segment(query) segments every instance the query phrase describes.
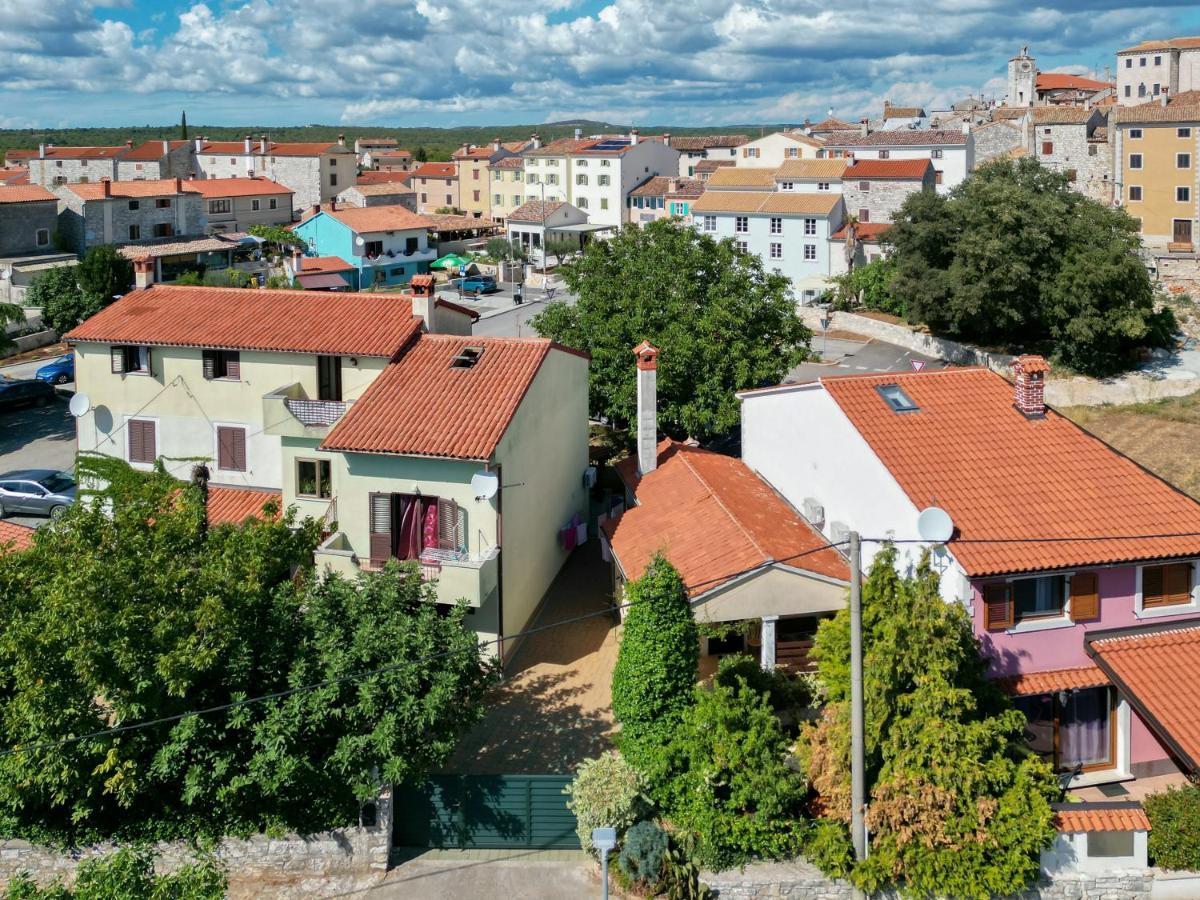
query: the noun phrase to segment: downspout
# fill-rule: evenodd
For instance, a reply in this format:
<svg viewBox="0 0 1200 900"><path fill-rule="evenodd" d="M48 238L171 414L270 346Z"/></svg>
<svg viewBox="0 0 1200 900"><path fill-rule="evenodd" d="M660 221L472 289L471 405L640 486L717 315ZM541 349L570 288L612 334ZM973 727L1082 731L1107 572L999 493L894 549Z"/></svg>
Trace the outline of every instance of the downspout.
<svg viewBox="0 0 1200 900"><path fill-rule="evenodd" d="M504 556L502 499L503 491L502 466L487 462L485 466L485 471L494 472L497 478L496 509L496 543L500 550L498 557L497 570L498 585L497 590L497 646L498 654L501 664L501 677L503 677L504 653L504 632L503 609L504 583Z"/></svg>

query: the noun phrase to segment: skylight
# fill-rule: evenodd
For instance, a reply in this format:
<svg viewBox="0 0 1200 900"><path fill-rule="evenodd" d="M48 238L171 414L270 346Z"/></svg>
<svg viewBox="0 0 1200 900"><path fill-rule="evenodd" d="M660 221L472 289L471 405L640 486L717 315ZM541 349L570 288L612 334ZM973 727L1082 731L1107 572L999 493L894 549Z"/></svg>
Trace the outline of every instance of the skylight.
<svg viewBox="0 0 1200 900"><path fill-rule="evenodd" d="M894 412L900 413L917 411L919 408L900 386L895 384L879 385L876 390Z"/></svg>
<svg viewBox="0 0 1200 900"><path fill-rule="evenodd" d="M474 367L483 353L483 347L466 347L458 354L452 358L451 367L467 369Z"/></svg>

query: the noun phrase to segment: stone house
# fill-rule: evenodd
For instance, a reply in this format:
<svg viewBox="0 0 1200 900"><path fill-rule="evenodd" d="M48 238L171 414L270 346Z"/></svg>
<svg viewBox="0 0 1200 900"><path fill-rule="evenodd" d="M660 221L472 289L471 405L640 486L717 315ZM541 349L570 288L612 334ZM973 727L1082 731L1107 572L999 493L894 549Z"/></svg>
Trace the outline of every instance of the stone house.
<svg viewBox="0 0 1200 900"><path fill-rule="evenodd" d="M76 253L82 254L92 247L104 244L118 244L183 235L203 235L206 223L201 194L180 178L170 179L120 182L78 183L58 186L54 191L59 199L58 229L62 242Z"/></svg>
<svg viewBox="0 0 1200 900"><path fill-rule="evenodd" d="M965 124L961 129L929 129L868 132L865 124L858 133L830 137L826 142L823 154L828 157L853 157L857 159L928 159L933 162L938 193L944 194L963 181L975 168L974 139L969 126Z"/></svg>
<svg viewBox="0 0 1200 900"><path fill-rule="evenodd" d="M743 134L724 135L678 136L669 136L668 145L680 152L678 173L681 178L695 177L697 165L704 160L723 161L735 164L738 157L738 148L749 142L750 138Z"/></svg>
<svg viewBox="0 0 1200 900"><path fill-rule="evenodd" d="M0 186L0 257L9 257L35 253L45 253L52 249L53 236L58 226L58 198L52 193L39 185L23 185L19 186Z"/></svg>
<svg viewBox="0 0 1200 900"><path fill-rule="evenodd" d="M1104 128L1107 135L1107 114L1103 109L1072 106L1045 106L1032 108L1025 119L1027 153L1048 168L1065 174L1077 190L1090 196L1103 195L1104 190L1112 185L1111 155L1100 152L1104 142L1091 140L1098 128Z"/></svg>
<svg viewBox="0 0 1200 900"><path fill-rule="evenodd" d="M1117 51L1117 101L1126 106L1142 104L1165 93L1173 97L1185 92L1200 89L1200 37L1193 36L1159 40L1149 40Z"/></svg>
<svg viewBox="0 0 1200 900"><path fill-rule="evenodd" d="M402 206L416 213L416 192L403 182L360 183L338 194L337 201L344 205L359 207L376 206Z"/></svg>
<svg viewBox="0 0 1200 900"><path fill-rule="evenodd" d="M118 158L116 165L116 180L153 180L178 177L188 178L198 174L194 155L195 149L192 141L180 141L157 140L146 142L136 147L132 147Z"/></svg>
<svg viewBox="0 0 1200 900"><path fill-rule="evenodd" d="M1025 141L1022 128L1019 121L997 120L978 125L972 128L975 145L976 164L981 164L1006 154L1019 147L1024 146Z"/></svg>
<svg viewBox="0 0 1200 900"><path fill-rule="evenodd" d="M216 179L196 179L186 182L186 189L199 192L202 197L208 233L245 232L251 225L289 225L292 220L292 192L286 187L268 179L255 177Z"/></svg>
<svg viewBox="0 0 1200 900"><path fill-rule="evenodd" d="M847 215L857 216L859 223L891 222L908 195L923 190L936 191L936 176L932 161L928 159L854 159L851 165L844 170L842 177L842 189Z"/></svg>
<svg viewBox="0 0 1200 900"><path fill-rule="evenodd" d="M249 176L260 176L282 184L293 192L293 212L297 213L314 205L333 199L343 190L354 185L357 179L357 158L352 147L347 146L343 135L335 142L271 142L264 134L255 142L247 135L242 141L209 142L202 138L197 139L195 152L201 177L222 178Z"/></svg>
<svg viewBox="0 0 1200 900"><path fill-rule="evenodd" d="M631 222L646 223L659 219L680 217L690 219L690 206L705 192L705 182L699 179L660 175L652 177L631 192L628 199Z"/></svg>
<svg viewBox="0 0 1200 900"><path fill-rule="evenodd" d="M40 143L37 155L28 161L30 183L48 188L63 184L97 182L105 178L117 180L117 160L132 149L130 145L75 147L58 147Z"/></svg>

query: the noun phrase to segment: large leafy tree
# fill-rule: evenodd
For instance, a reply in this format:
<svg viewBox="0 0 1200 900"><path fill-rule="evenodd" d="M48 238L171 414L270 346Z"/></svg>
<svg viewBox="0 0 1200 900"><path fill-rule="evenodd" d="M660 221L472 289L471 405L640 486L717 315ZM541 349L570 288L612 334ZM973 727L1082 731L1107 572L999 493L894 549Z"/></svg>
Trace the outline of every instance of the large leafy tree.
<svg viewBox="0 0 1200 900"><path fill-rule="evenodd" d="M84 293L80 287L74 265L49 269L35 276L27 289L24 301L27 305L42 308L43 320L60 334L67 332L81 321L98 312L103 307L97 296Z"/></svg>
<svg viewBox="0 0 1200 900"><path fill-rule="evenodd" d="M352 581L310 570L320 526L288 516L206 529L201 491L158 473L134 473L120 461L83 459L85 473L109 482L103 504L77 503L62 519L39 531L30 550L0 556L0 747L17 749L0 757L0 833L73 840L109 835L160 837L253 832L273 828L311 830L354 821L358 804L384 782L414 779L446 759L458 735L482 714L482 695L492 680L477 639L463 624L465 607L441 617L417 571L396 565ZM78 736L301 688L267 701L121 733L63 742Z"/></svg>
<svg viewBox="0 0 1200 900"><path fill-rule="evenodd" d="M867 822L872 837L868 859L853 869L850 877L870 892L895 884L922 896L986 897L1019 893L1039 872L1039 853L1054 837L1050 804L1059 791L1050 768L1024 746L1025 719L984 676L985 666L965 610L940 598L937 578L925 560L911 579L896 574L894 548L888 547L877 556L863 590L863 619L866 776L870 800ZM849 822L849 614L844 610L819 630L815 648L820 678L830 698L823 720L808 733L806 768L828 817Z"/></svg>
<svg viewBox="0 0 1200 900"><path fill-rule="evenodd" d="M591 353L590 400L592 411L622 424L633 421L636 411L636 380L632 348L647 339L661 350L658 373L659 427L675 436L705 437L730 431L740 420L735 391L777 382L806 355L810 333L798 319L785 277L766 272L757 256L740 253L730 241L718 242L677 221L663 220L644 226L626 225L612 241L595 241L562 269L567 286L579 298L575 304L553 303L532 321L539 333Z"/></svg>
<svg viewBox="0 0 1200 900"><path fill-rule="evenodd" d="M1136 223L1123 210L1107 208L1074 190L1065 176L1028 159L986 164L947 195L921 191L907 198L885 238L894 246L890 292L902 305L910 321L929 325L935 332L980 343L1014 348L1044 347L1059 361L1088 374L1106 375L1130 366L1137 347L1165 345L1175 328L1170 311L1156 311L1154 290L1138 254L1140 242Z"/></svg>
<svg viewBox="0 0 1200 900"><path fill-rule="evenodd" d="M123 295L134 285L134 275L132 262L124 257L114 246L105 244L95 247L87 251L76 268L76 274L81 290L85 293L98 297L102 306L106 306L118 296Z"/></svg>

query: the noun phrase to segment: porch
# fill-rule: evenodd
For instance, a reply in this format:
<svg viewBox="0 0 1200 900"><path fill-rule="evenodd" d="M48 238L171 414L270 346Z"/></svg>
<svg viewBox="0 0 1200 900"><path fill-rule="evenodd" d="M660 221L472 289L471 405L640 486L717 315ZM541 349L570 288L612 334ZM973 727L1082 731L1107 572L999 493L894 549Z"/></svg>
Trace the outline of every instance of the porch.
<svg viewBox="0 0 1200 900"><path fill-rule="evenodd" d="M722 657L735 654L755 655L764 670L778 669L794 675L815 672L816 664L811 655L817 630L822 620L832 617L833 613L811 615L769 615L757 620L729 623L728 633L719 637L710 636L718 630L708 626L709 636L703 636L699 672L702 680L715 673Z"/></svg>
<svg viewBox="0 0 1200 900"><path fill-rule="evenodd" d="M298 381L281 387L263 396L263 419L265 433L282 437L323 438L348 410L354 401L315 399L309 398L303 386Z"/></svg>

